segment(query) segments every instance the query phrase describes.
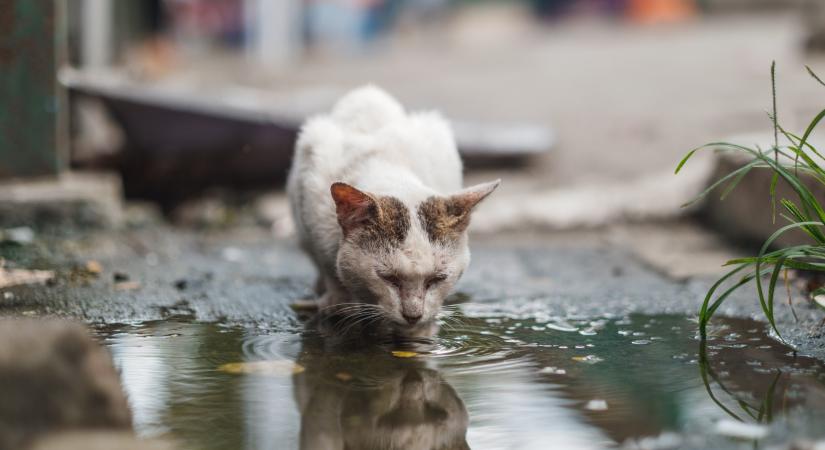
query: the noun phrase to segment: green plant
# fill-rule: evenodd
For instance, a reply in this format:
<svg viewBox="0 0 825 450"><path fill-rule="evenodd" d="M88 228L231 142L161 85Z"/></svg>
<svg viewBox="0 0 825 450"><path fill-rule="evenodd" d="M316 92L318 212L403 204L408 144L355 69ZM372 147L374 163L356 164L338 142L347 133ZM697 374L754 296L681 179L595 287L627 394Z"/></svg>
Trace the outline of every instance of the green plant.
<svg viewBox="0 0 825 450"><path fill-rule="evenodd" d="M771 73L773 108L769 116L773 125L774 137L773 147L767 150L757 147L753 148L726 142L713 142L691 150L676 167L677 174L689 159L699 150L712 148L721 151L733 151L745 153L751 157L750 161L715 182L689 204L701 199L719 187L725 185L721 195L723 200L751 170L767 169L773 172L770 185L770 200L775 221L776 211L776 187L780 178L786 182L797 196L796 200L781 198L780 203L784 211L778 214L789 223L777 229L763 244L757 256L727 261L726 266L735 266L708 290L699 314L700 335L705 338L708 321L725 300L737 289L755 279L760 305L773 330L781 337L775 323L774 304L777 283L784 269L787 278L787 269L825 271L825 209L803 180L802 175L816 183L825 185L825 158L809 141L810 134L825 117L825 109L819 112L811 121L801 136L785 130L778 122L776 106L775 62L771 66ZM772 245L782 234L795 229L803 230L813 241L809 244L773 249ZM806 66L809 74L820 84L825 84L810 68ZM825 292L825 287L812 292L813 296ZM780 145L780 136L787 140L786 144ZM763 278L768 279L766 291Z"/></svg>

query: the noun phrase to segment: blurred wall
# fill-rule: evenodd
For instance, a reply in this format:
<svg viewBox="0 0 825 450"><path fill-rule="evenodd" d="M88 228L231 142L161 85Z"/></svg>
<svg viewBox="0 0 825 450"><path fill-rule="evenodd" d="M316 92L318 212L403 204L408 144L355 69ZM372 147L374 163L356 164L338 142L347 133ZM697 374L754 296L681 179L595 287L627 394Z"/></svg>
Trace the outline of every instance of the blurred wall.
<svg viewBox="0 0 825 450"><path fill-rule="evenodd" d="M65 122L65 98L56 81L56 70L65 54L65 31L63 16L65 3L60 1L0 0L0 80L0 177L53 174L63 167L66 141Z"/></svg>

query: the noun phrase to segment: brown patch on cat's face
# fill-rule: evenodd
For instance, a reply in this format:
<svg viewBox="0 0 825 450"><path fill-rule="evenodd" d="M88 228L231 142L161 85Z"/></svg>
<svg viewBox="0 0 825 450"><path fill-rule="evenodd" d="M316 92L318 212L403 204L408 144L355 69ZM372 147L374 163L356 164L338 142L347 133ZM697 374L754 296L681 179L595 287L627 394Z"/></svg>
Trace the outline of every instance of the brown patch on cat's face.
<svg viewBox="0 0 825 450"><path fill-rule="evenodd" d="M433 196L428 198L418 206L418 217L431 242L446 244L457 241L469 226L471 213L474 207L496 189L500 183L500 179L492 182L480 184L466 189L454 195L447 197L439 197Z"/></svg>
<svg viewBox="0 0 825 450"><path fill-rule="evenodd" d="M353 237L360 247L385 247L395 248L400 247L406 238L410 228L410 214L408 209L398 198L388 196L374 198L375 211L370 219L366 221L353 233Z"/></svg>
<svg viewBox="0 0 825 450"><path fill-rule="evenodd" d="M470 217L469 211L466 205L454 198L430 197L418 206L418 218L428 237L431 242L448 243L457 240L469 225Z"/></svg>
<svg viewBox="0 0 825 450"><path fill-rule="evenodd" d="M345 183L334 183L331 187L331 193L336 206L336 212L344 237L362 247L375 248L399 247L405 239L410 228L410 212L399 199L389 196L376 196L359 190Z"/></svg>

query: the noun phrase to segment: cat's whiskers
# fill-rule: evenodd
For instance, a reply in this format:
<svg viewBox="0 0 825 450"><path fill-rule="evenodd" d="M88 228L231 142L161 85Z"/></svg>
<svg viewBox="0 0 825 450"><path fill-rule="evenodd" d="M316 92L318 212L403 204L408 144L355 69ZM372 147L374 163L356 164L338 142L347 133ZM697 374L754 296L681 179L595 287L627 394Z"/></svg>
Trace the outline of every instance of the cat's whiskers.
<svg viewBox="0 0 825 450"><path fill-rule="evenodd" d="M340 303L329 305L321 309L319 312L323 313L329 310L336 310L336 312L347 311L355 309L379 309L381 306L365 303L350 302L348 303Z"/></svg>
<svg viewBox="0 0 825 450"><path fill-rule="evenodd" d="M320 312L338 318L333 324L333 331L337 334L342 335L346 334L359 325L365 326L373 323L379 320L385 319L384 314L384 310L380 306L366 303L349 302L330 305L322 309Z"/></svg>
<svg viewBox="0 0 825 450"><path fill-rule="evenodd" d="M462 326L466 324L463 320L456 316L458 310L456 306L444 306L437 316L438 319L441 320L445 327L450 329L455 330L457 326Z"/></svg>
<svg viewBox="0 0 825 450"><path fill-rule="evenodd" d="M371 311L354 316L358 320L353 320L347 327L340 331L340 334L345 335L353 328L360 324L367 326L373 322L377 318L383 318L382 314L377 312Z"/></svg>

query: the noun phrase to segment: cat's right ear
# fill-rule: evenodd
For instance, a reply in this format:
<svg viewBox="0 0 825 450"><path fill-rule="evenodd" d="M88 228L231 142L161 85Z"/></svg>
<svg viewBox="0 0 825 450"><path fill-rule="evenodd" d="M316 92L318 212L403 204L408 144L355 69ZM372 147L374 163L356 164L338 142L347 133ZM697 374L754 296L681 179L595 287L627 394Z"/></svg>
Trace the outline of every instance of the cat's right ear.
<svg viewBox="0 0 825 450"><path fill-rule="evenodd" d="M345 183L337 182L331 185L330 191L336 206L336 211L338 222L345 236L374 217L377 212L377 205L374 199L370 195L359 190Z"/></svg>

